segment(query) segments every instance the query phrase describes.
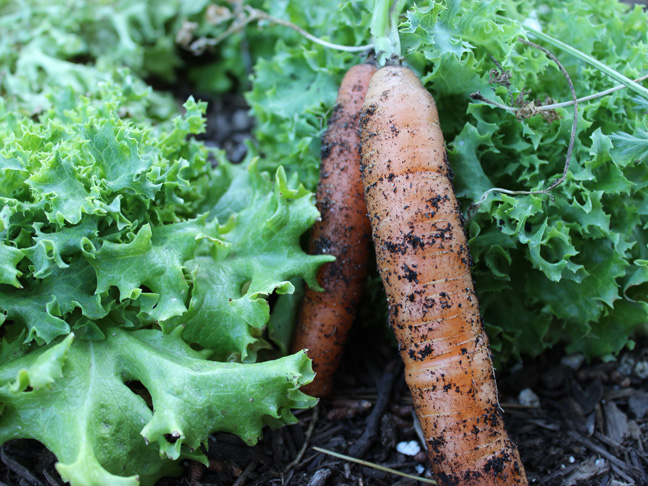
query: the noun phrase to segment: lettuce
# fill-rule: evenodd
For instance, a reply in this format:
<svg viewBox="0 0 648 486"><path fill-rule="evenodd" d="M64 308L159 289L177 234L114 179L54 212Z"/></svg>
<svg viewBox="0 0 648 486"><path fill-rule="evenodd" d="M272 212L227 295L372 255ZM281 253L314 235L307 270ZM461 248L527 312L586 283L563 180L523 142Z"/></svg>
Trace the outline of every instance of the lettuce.
<svg viewBox="0 0 648 486"><path fill-rule="evenodd" d="M19 119L0 106L0 137L5 141L0 153L2 226L0 232L0 327L4 335L0 349L0 442L23 437L38 439L57 455L60 475L74 485L151 483L176 469L179 458L204 459L200 446L214 430L235 433L251 444L260 437L262 425L278 426L296 421L290 409L310 407L315 401L298 390L314 376L305 352L257 364L259 350L273 347L264 331L269 319L269 295L293 293L295 278L314 286L317 268L331 257L305 255L299 240L318 216L310 191L288 182L280 169L272 180L252 162L236 167L192 137L203 131L205 104L188 99L182 115L161 126L128 118L123 107L147 96L125 88L123 73L100 85L94 97L79 97L76 106L62 111L56 101L36 119ZM207 159L210 155L218 160L214 169Z"/></svg>
<svg viewBox="0 0 648 486"><path fill-rule="evenodd" d="M312 399L298 391L298 387L312 377L309 362L304 353L258 364L220 363L205 359L207 353L192 350L180 337L181 329L166 335L155 329L127 330L118 326L105 326L106 338L99 341L76 339L72 334L50 346L41 348L0 367L2 422L0 441L27 437L39 440L55 453L59 461L56 467L62 478L74 485L118 484L123 485L152 484L161 476L176 473L179 468L176 459L187 458L207 462L199 447L213 431L225 431L236 434L251 444L256 443L263 425L275 426L297 422L290 409L312 407ZM150 394L150 403L131 385L140 382Z"/></svg>

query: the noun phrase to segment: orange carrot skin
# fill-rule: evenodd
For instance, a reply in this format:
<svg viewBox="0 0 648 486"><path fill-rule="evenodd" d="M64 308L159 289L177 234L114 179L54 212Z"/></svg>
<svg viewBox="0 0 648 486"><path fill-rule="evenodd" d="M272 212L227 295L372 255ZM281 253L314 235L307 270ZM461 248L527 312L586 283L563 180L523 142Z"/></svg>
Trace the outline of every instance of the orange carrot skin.
<svg viewBox="0 0 648 486"><path fill-rule="evenodd" d="M322 138L322 156L320 181L317 192L317 205L322 218L315 223L309 245L310 254L331 254L337 257L334 262L323 264L318 273L318 281L323 288L323 293L307 288L300 313L292 352L308 348L307 354L313 361L313 368L317 375L312 383L301 389L305 392L318 397L328 396L332 388L334 373L338 366L346 337L355 317L365 277L371 240L370 225L367 216L360 170L358 120L369 82L377 68L369 63L352 67L345 76L340 86L337 101L328 125L328 129Z"/></svg>
<svg viewBox="0 0 648 486"><path fill-rule="evenodd" d="M371 80L361 116L361 167L378 266L388 298L390 323L399 342L399 349L405 364L406 378L425 437L431 464L439 483L445 486L527 485L527 480L516 446L508 437L499 405L489 349L469 268L470 258L460 210L454 193L436 106L433 99L410 69L398 66L387 66L379 70Z"/></svg>

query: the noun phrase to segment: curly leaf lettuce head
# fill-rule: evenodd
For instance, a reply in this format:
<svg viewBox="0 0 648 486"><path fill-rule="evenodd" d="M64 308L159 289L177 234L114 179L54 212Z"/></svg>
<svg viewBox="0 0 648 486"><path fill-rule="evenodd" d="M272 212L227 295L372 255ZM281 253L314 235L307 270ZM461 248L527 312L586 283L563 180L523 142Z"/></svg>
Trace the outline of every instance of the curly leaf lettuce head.
<svg viewBox="0 0 648 486"><path fill-rule="evenodd" d="M0 172L0 330L0 443L17 438L36 438L57 456L59 474L73 485L152 484L160 477L176 472L181 457L206 461L199 448L215 430L234 433L253 445L266 424L275 427L297 421L290 410L310 407L316 402L298 390L314 377L305 353L256 364L259 350L273 346L265 331L270 317L269 295L293 293L293 282L304 280L314 287L317 268L331 257L306 255L300 247L300 238L318 216L311 193L298 184L289 184L282 169L272 178L258 170L256 162L236 167L192 137L203 132L205 104L188 99L182 115L157 126L124 108L137 99L146 102L147 92L126 89L119 74L110 82L100 85L95 97L78 96L75 104L64 109L56 102L69 100L70 91L53 92L53 106L35 119L21 119L0 105ZM210 154L218 160L215 168L208 160Z"/></svg>

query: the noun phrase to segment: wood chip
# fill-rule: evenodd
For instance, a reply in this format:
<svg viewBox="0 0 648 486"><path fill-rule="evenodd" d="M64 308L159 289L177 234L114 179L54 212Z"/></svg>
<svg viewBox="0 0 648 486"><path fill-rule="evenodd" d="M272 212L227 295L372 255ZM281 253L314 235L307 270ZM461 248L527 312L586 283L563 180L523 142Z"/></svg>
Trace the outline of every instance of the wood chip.
<svg viewBox="0 0 648 486"><path fill-rule="evenodd" d="M318 471L313 475L311 479L308 483L308 486L324 486L332 473L330 469L325 468Z"/></svg>
<svg viewBox="0 0 648 486"><path fill-rule="evenodd" d="M602 474L607 471L608 467L606 461L599 459L595 457L591 457L577 466L564 480L564 486L574 486Z"/></svg>
<svg viewBox="0 0 648 486"><path fill-rule="evenodd" d="M637 393L629 398L628 402L629 408L635 418L638 420L642 419L646 414L648 410L648 393Z"/></svg>
<svg viewBox="0 0 648 486"><path fill-rule="evenodd" d="M620 410L614 402L608 401L603 404L603 410L605 417L605 430L606 436L616 443L620 445L629 434L628 418L625 413Z"/></svg>

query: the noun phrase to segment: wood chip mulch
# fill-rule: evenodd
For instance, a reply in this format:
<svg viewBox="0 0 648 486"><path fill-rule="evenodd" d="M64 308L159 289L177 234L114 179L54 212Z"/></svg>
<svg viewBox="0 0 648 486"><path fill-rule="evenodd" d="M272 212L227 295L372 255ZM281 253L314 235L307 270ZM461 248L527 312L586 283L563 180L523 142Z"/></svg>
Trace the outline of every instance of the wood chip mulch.
<svg viewBox="0 0 648 486"><path fill-rule="evenodd" d="M271 485L294 486L415 486L423 483L336 458L314 450L313 446L359 458L419 477L433 478L414 418L411 399L403 378L402 366L396 352L384 336L374 336L370 343L357 334L352 337L338 376L334 396L321 401L316 410L299 411L299 424L264 433L263 439L254 447L248 447L239 438L226 434L215 434L208 442L209 467L194 463L186 463L183 477L162 479L157 486L254 486ZM648 342L642 342L632 351L625 351L616 362L587 364L581 357L561 357L557 351L515 367L498 377L502 404L510 433L519 445L530 483L549 486L648 486ZM34 440L11 441L0 448L0 486L63 485L54 468L55 457ZM408 455L397 451L405 445L411 446Z"/></svg>

